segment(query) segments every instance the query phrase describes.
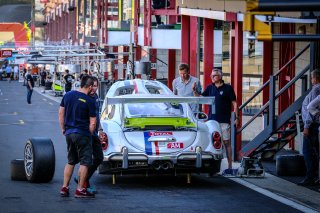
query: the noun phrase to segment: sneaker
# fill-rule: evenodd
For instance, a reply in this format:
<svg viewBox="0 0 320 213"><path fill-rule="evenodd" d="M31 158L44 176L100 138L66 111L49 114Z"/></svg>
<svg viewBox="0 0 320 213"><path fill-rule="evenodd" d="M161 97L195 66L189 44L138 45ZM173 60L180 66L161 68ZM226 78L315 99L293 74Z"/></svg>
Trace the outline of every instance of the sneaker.
<svg viewBox="0 0 320 213"><path fill-rule="evenodd" d="M84 189L79 190L81 189L76 189L75 196L77 198L93 198L96 196L92 193L88 192L86 188L82 188Z"/></svg>
<svg viewBox="0 0 320 213"><path fill-rule="evenodd" d="M91 186L87 188L87 191L93 194L97 194L97 191L95 187L93 186Z"/></svg>
<svg viewBox="0 0 320 213"><path fill-rule="evenodd" d="M68 197L69 195L69 187L62 187L60 191L60 195L63 197Z"/></svg>
<svg viewBox="0 0 320 213"><path fill-rule="evenodd" d="M232 169L225 169L222 173L223 176L231 176L235 175L234 172L234 170Z"/></svg>

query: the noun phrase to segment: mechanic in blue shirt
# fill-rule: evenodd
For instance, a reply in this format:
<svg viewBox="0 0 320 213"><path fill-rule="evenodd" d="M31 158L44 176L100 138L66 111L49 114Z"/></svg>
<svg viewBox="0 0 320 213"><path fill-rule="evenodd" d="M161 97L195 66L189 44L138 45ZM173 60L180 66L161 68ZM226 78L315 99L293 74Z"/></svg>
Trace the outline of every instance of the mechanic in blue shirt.
<svg viewBox="0 0 320 213"><path fill-rule="evenodd" d="M92 138L92 147L93 155L92 153L93 158L93 162L91 166L89 166L86 180L87 190L92 193L96 194L98 192L97 191L93 185L91 185L89 181L92 176L99 166L103 160L103 152L102 147L99 136L100 134L104 134L101 128L100 123L99 108L100 110L100 103L98 95L96 94L97 88L98 90L99 83L98 79L96 77L92 77L93 79L93 86L91 91L89 95L93 100L95 104L96 114L96 127L93 133ZM75 182L79 182L77 178L75 178Z"/></svg>
<svg viewBox="0 0 320 213"><path fill-rule="evenodd" d="M316 121L316 117L311 114L310 113L307 108L310 103L320 94L320 71L318 69L311 72L310 77L311 75L311 82L313 86L311 91L305 98L302 104L302 119L304 123L303 140L303 152L306 168L306 176L304 180L297 185L307 186L316 184L319 180L318 181L319 173L319 146L318 131L319 125Z"/></svg>
<svg viewBox="0 0 320 213"><path fill-rule="evenodd" d="M238 112L238 106L236 101L236 97L235 93L233 89L229 84L225 84L222 78L222 70L214 68L210 76L212 81L212 84L208 86L201 95L204 96L210 96L215 97L215 105L209 108L209 112L208 119L217 121L220 125L222 132L222 137L224 145L226 150L226 154L228 162L228 169L223 172L226 174L233 174L232 167L232 150L230 140L231 128L230 124L232 107L236 115L236 119L235 123L237 127L239 123ZM199 95L195 87L193 87L193 91L196 96L200 96Z"/></svg>
<svg viewBox="0 0 320 213"><path fill-rule="evenodd" d="M93 193L87 191L85 185L88 169L92 164L92 148L91 137L95 130L96 124L96 115L95 104L92 98L88 94L92 91L94 82L92 76L85 75L81 80L81 85L79 91L71 91L65 94L61 102L59 110L59 121L62 132L66 138L68 158L68 162L65 167L64 172L64 178L63 185L60 191L61 196L65 197L69 195L69 187L70 181L75 165L80 162L79 172L78 170L79 178L78 186L75 192L75 197L81 198L90 197L94 197Z"/></svg>

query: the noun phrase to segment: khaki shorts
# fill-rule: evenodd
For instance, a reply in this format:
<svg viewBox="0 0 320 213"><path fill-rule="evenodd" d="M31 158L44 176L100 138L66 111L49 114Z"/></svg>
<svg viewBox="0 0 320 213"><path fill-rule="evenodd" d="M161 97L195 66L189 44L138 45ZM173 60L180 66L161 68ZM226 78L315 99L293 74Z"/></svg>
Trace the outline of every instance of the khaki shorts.
<svg viewBox="0 0 320 213"><path fill-rule="evenodd" d="M230 140L231 131L231 127L230 124L226 123L219 123L220 125L220 127L222 131L222 139L225 140Z"/></svg>

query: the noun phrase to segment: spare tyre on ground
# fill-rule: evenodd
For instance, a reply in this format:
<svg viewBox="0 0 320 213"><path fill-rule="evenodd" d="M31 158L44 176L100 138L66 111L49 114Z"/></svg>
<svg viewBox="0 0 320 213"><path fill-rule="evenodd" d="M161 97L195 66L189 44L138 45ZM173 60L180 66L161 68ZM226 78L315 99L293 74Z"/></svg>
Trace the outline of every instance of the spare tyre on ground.
<svg viewBox="0 0 320 213"><path fill-rule="evenodd" d="M54 175L55 169L55 153L53 144L50 138L43 138L37 137L39 138L32 138L27 141L25 146L24 153L24 165L26 177L30 182L39 183L43 183L51 181Z"/></svg>
<svg viewBox="0 0 320 213"><path fill-rule="evenodd" d="M25 170L24 163L24 159L15 159L11 161L11 180L18 181L25 181L27 180Z"/></svg>
<svg viewBox="0 0 320 213"><path fill-rule="evenodd" d="M303 155L280 155L276 157L276 169L277 175L282 176L304 176L306 172L305 164Z"/></svg>

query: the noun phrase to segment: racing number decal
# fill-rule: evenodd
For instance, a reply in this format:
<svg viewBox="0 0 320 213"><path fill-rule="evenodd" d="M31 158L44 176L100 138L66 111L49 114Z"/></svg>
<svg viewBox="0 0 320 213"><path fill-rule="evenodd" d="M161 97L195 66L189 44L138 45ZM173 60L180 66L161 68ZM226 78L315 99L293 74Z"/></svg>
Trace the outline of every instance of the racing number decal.
<svg viewBox="0 0 320 213"><path fill-rule="evenodd" d="M167 148L170 149L180 149L185 148L183 146L184 144L180 142L169 142L171 143L167 143Z"/></svg>
<svg viewBox="0 0 320 213"><path fill-rule="evenodd" d="M152 147L154 144L154 154L159 155L160 153L159 146L161 146L159 143L159 142L149 142L148 139L153 136L169 135L173 135L173 133L171 132L144 132L145 149L145 153L149 155L152 155L153 153L153 147ZM182 142L170 142L166 143L166 148L169 149L183 149L184 147L184 143ZM160 142L162 143L164 143L165 142Z"/></svg>

